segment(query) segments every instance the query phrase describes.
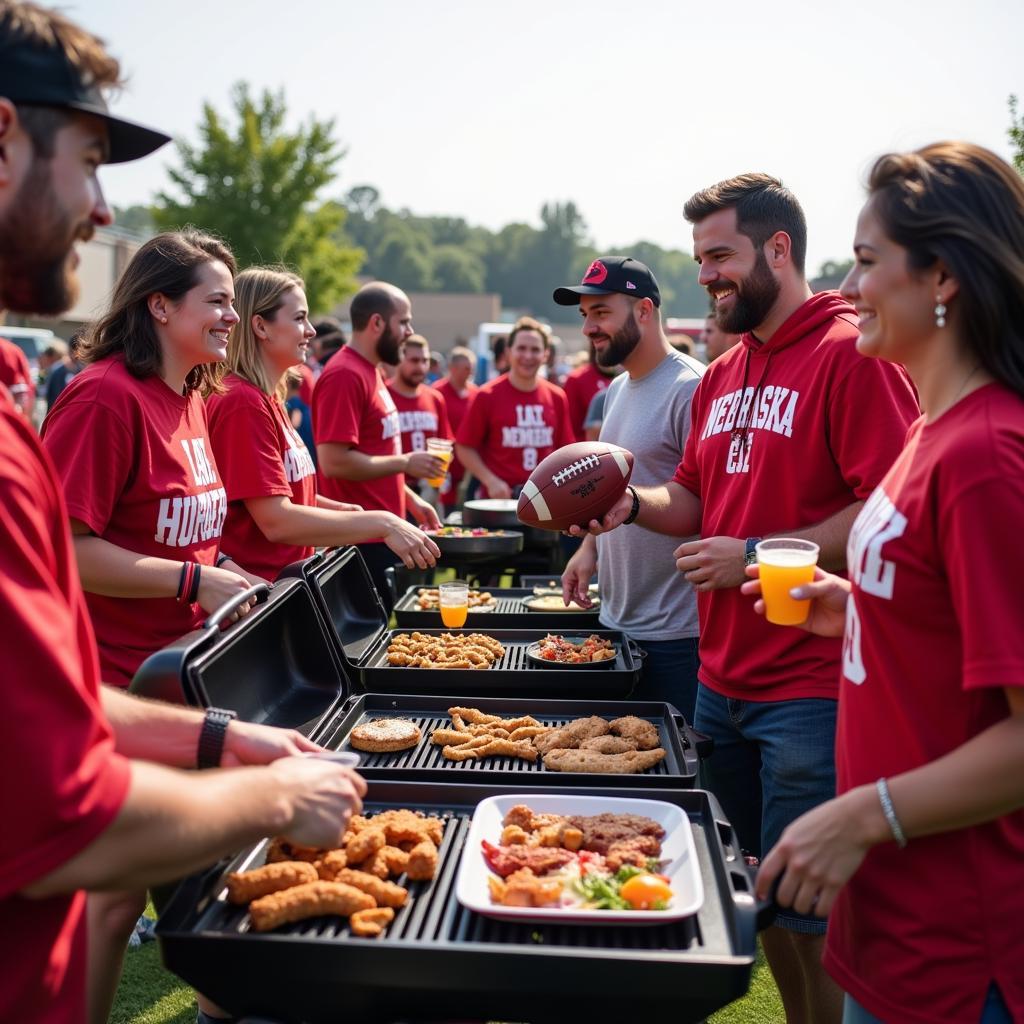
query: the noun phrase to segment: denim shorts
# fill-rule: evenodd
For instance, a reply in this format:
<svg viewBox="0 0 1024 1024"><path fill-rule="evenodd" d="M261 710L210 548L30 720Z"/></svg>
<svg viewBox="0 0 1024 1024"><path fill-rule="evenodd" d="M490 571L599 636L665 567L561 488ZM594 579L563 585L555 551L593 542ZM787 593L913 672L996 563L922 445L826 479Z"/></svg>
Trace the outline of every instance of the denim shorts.
<svg viewBox="0 0 1024 1024"><path fill-rule="evenodd" d="M979 1024L1012 1024L1012 1019L1008 1009L997 986L993 983L990 987L979 1020ZM882 1020L874 1016L848 994L845 994L842 1024L886 1024Z"/></svg>
<svg viewBox="0 0 1024 1024"><path fill-rule="evenodd" d="M835 762L834 751L837 701L812 698L773 702L753 702L724 697L703 685L699 685L694 727L714 739L714 751L702 765L703 784L714 793L737 834L741 847L753 856L762 857L776 844L784 829L796 818L835 796ZM824 935L826 920L783 908L775 918L778 926L799 932Z"/></svg>

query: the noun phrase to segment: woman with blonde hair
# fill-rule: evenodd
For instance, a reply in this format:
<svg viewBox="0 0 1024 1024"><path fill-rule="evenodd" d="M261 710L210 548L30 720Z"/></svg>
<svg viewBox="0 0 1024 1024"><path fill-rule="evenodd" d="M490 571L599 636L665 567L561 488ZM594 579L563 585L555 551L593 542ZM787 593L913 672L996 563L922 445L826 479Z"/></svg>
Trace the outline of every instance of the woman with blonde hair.
<svg viewBox="0 0 1024 1024"><path fill-rule="evenodd" d="M855 263L841 289L860 316L859 352L905 366L919 393L923 415L909 430L904 449L857 519L849 536L848 581L818 570L814 582L792 590L793 597L812 600L804 628L820 635L844 635L836 750L838 795L792 823L763 862L756 887L763 897L776 885L778 903L830 918L824 965L847 994L844 1022L955 1022L993 1024L1024 1019L1024 647L1021 641L1024 499L1024 180L996 154L966 143L938 143L910 153L885 155L874 164L855 237Z"/></svg>
<svg viewBox="0 0 1024 1024"><path fill-rule="evenodd" d="M254 267L244 271L235 279L235 307L240 317L229 338L226 371L219 375L218 387L211 387L207 403L213 449L223 471L228 503L223 544L246 570L274 580L286 565L312 555L314 547L348 545L379 538L410 568L433 566L440 551L422 531L392 513L343 504L316 493L316 467L284 408L289 374L306 359L313 332L302 278L282 268Z"/></svg>

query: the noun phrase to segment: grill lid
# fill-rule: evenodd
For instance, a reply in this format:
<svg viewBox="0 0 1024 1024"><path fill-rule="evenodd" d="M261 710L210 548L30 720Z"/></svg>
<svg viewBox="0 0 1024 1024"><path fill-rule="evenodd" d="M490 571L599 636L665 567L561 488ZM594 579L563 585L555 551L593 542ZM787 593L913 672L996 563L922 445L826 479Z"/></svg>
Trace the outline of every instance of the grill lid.
<svg viewBox="0 0 1024 1024"><path fill-rule="evenodd" d="M368 650L373 647L387 629L388 616L359 551L354 547L346 547L327 554L316 554L304 561L287 567L282 575L297 576L306 581L314 594L321 612L337 634L346 668L354 672Z"/></svg>

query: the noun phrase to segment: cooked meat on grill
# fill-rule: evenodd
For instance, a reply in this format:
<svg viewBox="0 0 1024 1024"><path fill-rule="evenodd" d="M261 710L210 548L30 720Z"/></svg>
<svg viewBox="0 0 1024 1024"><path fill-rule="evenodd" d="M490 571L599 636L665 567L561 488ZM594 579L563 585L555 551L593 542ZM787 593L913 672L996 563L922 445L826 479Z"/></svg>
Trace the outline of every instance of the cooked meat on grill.
<svg viewBox="0 0 1024 1024"><path fill-rule="evenodd" d="M375 937L381 934L383 930L394 918L394 910L389 907L380 907L376 908L357 911L350 916L350 930L353 935L364 937Z"/></svg>
<svg viewBox="0 0 1024 1024"><path fill-rule="evenodd" d="M376 753L387 752L395 752L413 747L419 742L421 735L420 729L411 721L399 718L383 718L362 724L353 729L349 741L350 745L357 750Z"/></svg>
<svg viewBox="0 0 1024 1024"><path fill-rule="evenodd" d="M502 878L506 878L522 868L528 868L537 875L542 875L563 866L574 859L574 852L556 847L531 847L522 845L504 846L497 847L484 842L485 856L491 868Z"/></svg>
<svg viewBox="0 0 1024 1024"><path fill-rule="evenodd" d="M625 774L637 773L652 767L666 757L666 751L662 748L647 751L627 751L616 754L603 754L593 750L553 749L544 755L543 763L549 770L592 773Z"/></svg>
<svg viewBox="0 0 1024 1024"><path fill-rule="evenodd" d="M641 867L645 867L649 858L658 857L661 851L661 845L658 839L650 835L641 835L630 839L618 840L611 844L606 855L606 862L609 870L613 872L618 871L625 863Z"/></svg>
<svg viewBox="0 0 1024 1024"><path fill-rule="evenodd" d="M616 735L635 740L639 750L652 750L660 745L660 739L657 727L649 721L635 716L626 716L613 720L610 724L610 731Z"/></svg>
<svg viewBox="0 0 1024 1024"><path fill-rule="evenodd" d="M436 872L438 861L438 849L430 839L424 839L410 850L406 871L407 877L411 880L431 880Z"/></svg>
<svg viewBox="0 0 1024 1024"><path fill-rule="evenodd" d="M639 749L636 740L625 737L606 735L585 740L580 744L579 749L584 750L592 750L602 754L616 754Z"/></svg>
<svg viewBox="0 0 1024 1024"><path fill-rule="evenodd" d="M409 892L403 887L389 881L382 880L371 874L365 872L344 868L337 873L335 880L353 887L370 895L378 905L394 908L404 906Z"/></svg>
<svg viewBox="0 0 1024 1024"><path fill-rule="evenodd" d="M561 728L534 738L534 745L542 754L555 749L568 749L577 747L582 741L595 737L604 735L609 732L609 722L601 717L593 716L588 718L578 719Z"/></svg>
<svg viewBox="0 0 1024 1024"><path fill-rule="evenodd" d="M228 901L233 904L240 905L281 890L305 883L317 880L317 870L310 862L275 862L251 871L230 873L227 880Z"/></svg>
<svg viewBox="0 0 1024 1024"><path fill-rule="evenodd" d="M372 909L376 906L373 897L351 886L338 882L315 881L270 894L254 901L250 906L249 911L253 929L259 932L271 930L283 924L323 915L335 915L347 917L358 910Z"/></svg>

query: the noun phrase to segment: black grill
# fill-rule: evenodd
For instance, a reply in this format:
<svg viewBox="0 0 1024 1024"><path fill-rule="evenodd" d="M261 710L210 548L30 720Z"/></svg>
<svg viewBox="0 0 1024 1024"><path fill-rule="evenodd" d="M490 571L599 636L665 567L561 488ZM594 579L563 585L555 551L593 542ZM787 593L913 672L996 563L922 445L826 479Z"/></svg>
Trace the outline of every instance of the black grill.
<svg viewBox="0 0 1024 1024"><path fill-rule="evenodd" d="M224 873L262 862L263 845L180 888L156 929L168 967L235 1015L258 1014L289 1022L378 1021L465 1017L543 1022L587 1019L596 1022L636 1019L638 1013L681 1022L698 1020L746 992L755 951L756 910L750 894L751 882L728 828L707 793L567 788L567 794L625 796L667 800L683 808L690 817L706 892L704 904L695 917L662 925L640 927L516 924L495 921L461 908L454 896L454 881L474 807L484 797L523 791L519 788L472 785L425 785L400 781L374 782L372 810L401 805L447 818L436 879L410 885L410 898L383 936L371 941L351 936L344 921L335 918L312 920L260 935L249 931L247 913L223 902Z"/></svg>
<svg viewBox="0 0 1024 1024"><path fill-rule="evenodd" d="M488 612L470 612L465 627L485 632L490 628L534 629L589 632L600 628L598 610L576 612L562 611L531 611L523 606L522 599L535 596L531 588L512 588L500 589L480 588L490 593L495 599L494 609ZM420 586L409 588L396 604L393 610L398 627L420 629L435 627L440 623L439 612L420 610L416 603Z"/></svg>

